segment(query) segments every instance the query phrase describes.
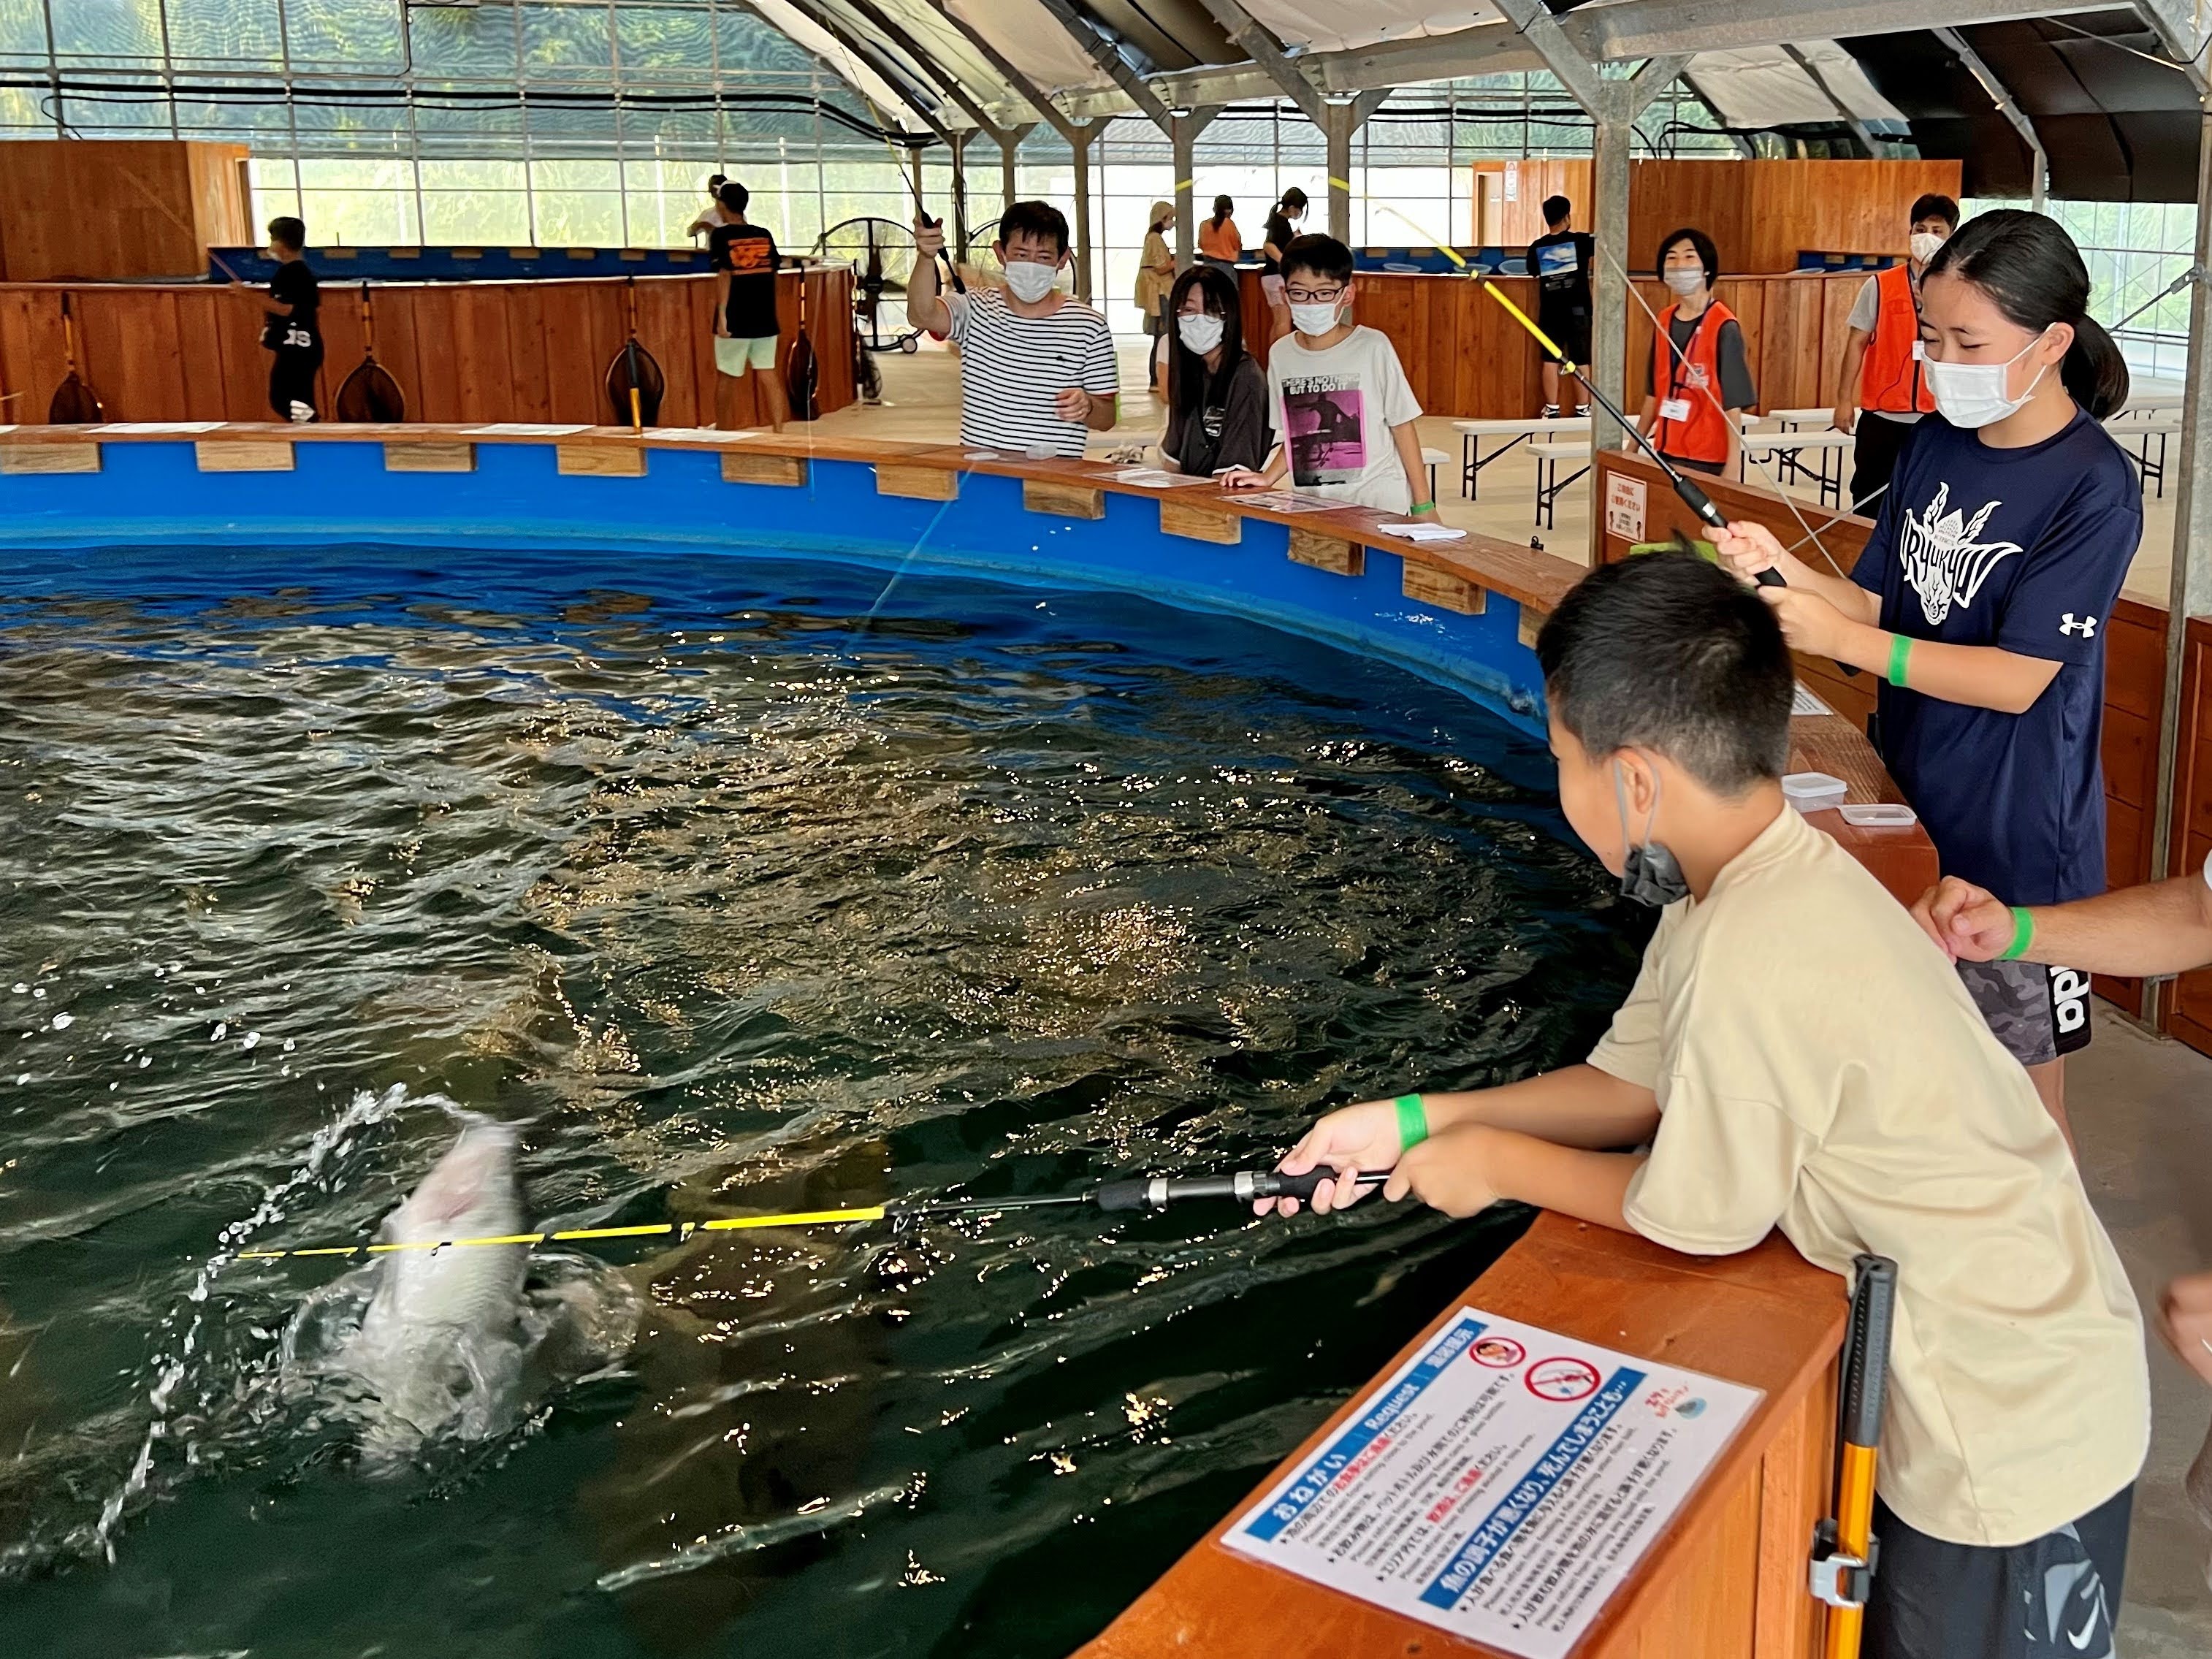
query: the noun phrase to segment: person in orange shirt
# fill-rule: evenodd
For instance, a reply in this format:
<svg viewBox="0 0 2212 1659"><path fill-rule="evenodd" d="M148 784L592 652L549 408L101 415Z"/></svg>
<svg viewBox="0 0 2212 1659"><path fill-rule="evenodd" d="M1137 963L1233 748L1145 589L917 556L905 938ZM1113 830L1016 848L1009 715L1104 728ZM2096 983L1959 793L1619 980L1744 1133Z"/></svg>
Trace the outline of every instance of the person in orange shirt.
<svg viewBox="0 0 2212 1659"><path fill-rule="evenodd" d="M1863 512L1889 486L1896 461L1914 424L1936 408L1924 369L1920 330L1920 286L1928 263L1959 227L1960 205L1948 195L1930 192L1919 197L1911 208L1908 259L1882 270L1863 283L1849 319L1849 334L1842 356L1833 422L1837 430L1856 434L1851 493L1854 511Z"/></svg>
<svg viewBox="0 0 2212 1659"><path fill-rule="evenodd" d="M1242 234L1232 217L1234 202L1228 195L1218 195L1213 201L1212 216L1200 223L1197 235L1201 258L1236 282L1235 267L1243 252Z"/></svg>

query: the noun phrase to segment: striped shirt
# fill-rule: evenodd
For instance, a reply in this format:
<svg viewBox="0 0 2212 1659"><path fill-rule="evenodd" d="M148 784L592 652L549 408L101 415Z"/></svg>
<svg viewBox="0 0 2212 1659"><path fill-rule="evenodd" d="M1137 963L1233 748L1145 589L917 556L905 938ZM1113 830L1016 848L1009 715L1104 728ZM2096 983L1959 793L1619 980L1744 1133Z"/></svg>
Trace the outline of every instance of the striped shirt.
<svg viewBox="0 0 2212 1659"><path fill-rule="evenodd" d="M949 338L962 350L962 442L1023 454L1032 453L1066 458L1081 458L1090 430L1083 422L1062 420L1054 410L1058 392L1074 386L1103 399L1118 394L1118 377L1110 331L1101 313L1070 299L1043 319L1013 315L1000 289L978 287L965 295L945 295L952 319Z"/></svg>

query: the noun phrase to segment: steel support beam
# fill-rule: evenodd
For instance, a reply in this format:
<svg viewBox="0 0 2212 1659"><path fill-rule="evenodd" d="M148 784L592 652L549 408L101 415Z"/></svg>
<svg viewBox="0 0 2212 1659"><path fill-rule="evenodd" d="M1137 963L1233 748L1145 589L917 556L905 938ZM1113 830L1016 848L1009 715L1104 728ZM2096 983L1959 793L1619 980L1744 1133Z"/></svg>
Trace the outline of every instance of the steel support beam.
<svg viewBox="0 0 2212 1659"><path fill-rule="evenodd" d="M1068 139L1073 155L1074 210L1073 217L1074 289L1076 298L1086 304L1092 302L1095 290L1091 179L1091 146L1100 128L1093 123L1077 127Z"/></svg>
<svg viewBox="0 0 2212 1659"><path fill-rule="evenodd" d="M2212 21L2208 21L2195 0L2134 0L2134 9L2159 36L2169 56L2188 77L2201 97L2212 85L2205 70L2203 57L2209 40L2212 40Z"/></svg>
<svg viewBox="0 0 2212 1659"><path fill-rule="evenodd" d="M876 27L940 88L946 97L982 132L994 143L1000 143L1006 129L989 114L959 78L895 19L871 0L842 0L859 17Z"/></svg>
<svg viewBox="0 0 2212 1659"><path fill-rule="evenodd" d="M2083 14L2112 9L2111 0L1613 0L1613 3L1581 6L1558 17L1559 26L1585 62L1626 62L1672 54L1786 45L1813 40ZM1302 75L1325 94L1399 87L1472 75L1547 69L1548 64L1510 21L1336 52L1301 55L1295 60ZM1153 76L1151 84L1171 102L1187 106L1265 99L1279 89L1257 61ZM2185 26L2192 0L2136 0L2169 13L2167 29Z"/></svg>
<svg viewBox="0 0 2212 1659"><path fill-rule="evenodd" d="M1066 33L1117 85L1141 112L1164 132L1170 131L1172 117L1169 107L1092 21L1067 0L1037 0Z"/></svg>
<svg viewBox="0 0 2212 1659"><path fill-rule="evenodd" d="M1332 100L1325 104L1322 128L1325 140L1329 234L1347 244L1351 238L1352 142L1358 131L1390 94L1387 89L1360 94L1357 98Z"/></svg>
<svg viewBox="0 0 2212 1659"><path fill-rule="evenodd" d="M968 40L1018 94L1031 106L1040 118L1073 145L1080 121L1066 113L997 49L986 35L951 11L945 0L933 0L938 13Z"/></svg>
<svg viewBox="0 0 2212 1659"><path fill-rule="evenodd" d="M2171 567L2155 787L2151 811L2150 880L2161 880L2179 872L2174 832L2183 735L2190 722L2183 703L2189 617L2212 611L2212 281L2206 273L2212 269L2212 90L2201 93L2197 209L2182 426L2177 465L2179 479ZM2164 988L2159 981L2145 981L2140 1012L2147 1021L2156 1023Z"/></svg>
<svg viewBox="0 0 2212 1659"><path fill-rule="evenodd" d="M1825 97L1870 159L1881 159L1883 154L1875 138L1865 123L1834 88L1820 69L1801 48L1795 45L1784 45L1782 51Z"/></svg>
<svg viewBox="0 0 2212 1659"><path fill-rule="evenodd" d="M2032 176L2031 210L2041 213L2045 205L2049 160L2034 126L1992 69L1955 28L1943 27L1933 32L1954 53L2029 149Z"/></svg>
<svg viewBox="0 0 2212 1659"><path fill-rule="evenodd" d="M1179 269L1188 265L1194 258L1196 210L1194 196L1195 144L1197 137L1220 114L1218 107L1171 112L1170 136L1172 149L1173 197L1176 208L1176 258Z"/></svg>
<svg viewBox="0 0 2212 1659"><path fill-rule="evenodd" d="M1243 48L1283 96L1288 97L1315 125L1326 131L1329 118L1322 95L1291 59L1273 34L1247 12L1238 0L1202 0L1206 9L1234 43Z"/></svg>
<svg viewBox="0 0 2212 1659"><path fill-rule="evenodd" d="M942 142L951 144L950 131L927 105L933 101L934 89L924 86L907 66L902 64L879 42L868 40L820 0L788 0L792 5L829 33L856 58L871 66L914 115ZM879 123L884 120L884 112L874 108L873 100L858 86L854 88L870 106Z"/></svg>

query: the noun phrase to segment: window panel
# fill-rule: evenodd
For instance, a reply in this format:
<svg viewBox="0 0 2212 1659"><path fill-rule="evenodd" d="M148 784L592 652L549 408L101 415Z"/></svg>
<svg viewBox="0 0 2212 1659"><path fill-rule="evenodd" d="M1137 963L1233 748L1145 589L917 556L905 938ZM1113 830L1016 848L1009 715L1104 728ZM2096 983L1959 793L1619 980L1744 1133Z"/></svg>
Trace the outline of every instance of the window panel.
<svg viewBox="0 0 2212 1659"><path fill-rule="evenodd" d="M521 21L524 72L533 77L611 79L614 58L609 10L600 6L556 6L519 5L514 9Z"/></svg>
<svg viewBox="0 0 2212 1659"><path fill-rule="evenodd" d="M426 190L423 194L424 239L428 244L477 246L526 245L530 237L527 199L520 191ZM425 162L426 182L431 165Z"/></svg>
<svg viewBox="0 0 2212 1659"><path fill-rule="evenodd" d="M516 46L514 17L506 8L474 8L417 7L408 9L406 18L413 63L419 73L497 77L511 81L516 73Z"/></svg>
<svg viewBox="0 0 2212 1659"><path fill-rule="evenodd" d="M33 58L42 66L46 60L47 45L44 10L39 0L0 0L0 58L12 58L18 57Z"/></svg>
<svg viewBox="0 0 2212 1659"><path fill-rule="evenodd" d="M60 0L51 7L56 52L61 57L133 58L157 62L161 52L161 0Z"/></svg>
<svg viewBox="0 0 2212 1659"><path fill-rule="evenodd" d="M171 56L179 62L209 61L257 65L281 63L283 54L276 0L167 0Z"/></svg>
<svg viewBox="0 0 2212 1659"><path fill-rule="evenodd" d="M623 244L622 198L618 192L538 189L533 195L538 240L544 246L617 246Z"/></svg>
<svg viewBox="0 0 2212 1659"><path fill-rule="evenodd" d="M352 66L399 66L404 62L401 0L286 0L286 20L290 55L295 67L329 64Z"/></svg>
<svg viewBox="0 0 2212 1659"><path fill-rule="evenodd" d="M714 21L705 9L624 3L616 9L617 36L621 66L626 77L634 79L642 71L651 71L655 78L684 80L711 77L714 61Z"/></svg>

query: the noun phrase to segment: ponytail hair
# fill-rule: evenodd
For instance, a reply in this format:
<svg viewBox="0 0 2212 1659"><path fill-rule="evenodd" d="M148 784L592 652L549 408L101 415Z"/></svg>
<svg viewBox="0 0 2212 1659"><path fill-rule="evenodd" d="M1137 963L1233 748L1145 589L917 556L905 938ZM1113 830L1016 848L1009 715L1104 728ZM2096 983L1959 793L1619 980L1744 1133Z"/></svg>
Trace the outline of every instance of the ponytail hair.
<svg viewBox="0 0 2212 1659"><path fill-rule="evenodd" d="M2074 329L2074 339L2061 365L2061 380L2075 403L2100 422L2125 404L2130 391L2130 373L2116 343L2104 327L2087 313L2092 284L2074 240L2057 222L2039 213L1997 209L1975 216L1949 238L1930 262L1923 281L1942 273L1952 274L1982 291L2009 321L2039 333L2061 322Z"/></svg>
<svg viewBox="0 0 2212 1659"><path fill-rule="evenodd" d="M1218 195L1213 200L1212 222L1214 228L1218 229L1233 211L1233 201L1228 195Z"/></svg>

